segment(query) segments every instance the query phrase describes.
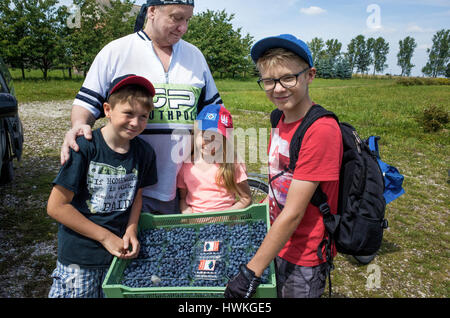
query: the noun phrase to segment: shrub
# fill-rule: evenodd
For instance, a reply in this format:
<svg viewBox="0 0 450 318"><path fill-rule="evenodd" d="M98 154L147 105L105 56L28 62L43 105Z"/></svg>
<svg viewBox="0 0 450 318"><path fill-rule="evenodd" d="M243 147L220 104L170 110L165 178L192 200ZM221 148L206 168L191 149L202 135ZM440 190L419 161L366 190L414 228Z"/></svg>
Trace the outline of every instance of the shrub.
<svg viewBox="0 0 450 318"><path fill-rule="evenodd" d="M443 128L447 124L449 123L449 116L448 111L440 108L435 105L431 105L431 106L425 109L424 110L422 115L419 119L419 123L423 126L425 132L436 132Z"/></svg>
<svg viewBox="0 0 450 318"><path fill-rule="evenodd" d="M448 78L434 78L426 77L422 78L418 77L403 77L398 79L397 79L396 83L399 85L407 86L420 85L450 85L450 79Z"/></svg>

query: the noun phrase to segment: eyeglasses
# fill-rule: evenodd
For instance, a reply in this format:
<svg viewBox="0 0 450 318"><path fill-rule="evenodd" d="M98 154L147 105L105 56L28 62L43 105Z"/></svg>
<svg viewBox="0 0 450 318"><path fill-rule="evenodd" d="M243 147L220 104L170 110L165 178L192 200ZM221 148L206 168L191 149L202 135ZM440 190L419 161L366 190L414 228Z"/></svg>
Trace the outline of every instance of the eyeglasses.
<svg viewBox="0 0 450 318"><path fill-rule="evenodd" d="M310 67L307 67L307 68L303 70L296 74L291 74L283 76L277 79L270 78L260 79L257 81L259 86L264 90L267 91L271 90L275 88L277 81L283 87L287 89L296 86L298 81L298 76L299 76L310 69Z"/></svg>

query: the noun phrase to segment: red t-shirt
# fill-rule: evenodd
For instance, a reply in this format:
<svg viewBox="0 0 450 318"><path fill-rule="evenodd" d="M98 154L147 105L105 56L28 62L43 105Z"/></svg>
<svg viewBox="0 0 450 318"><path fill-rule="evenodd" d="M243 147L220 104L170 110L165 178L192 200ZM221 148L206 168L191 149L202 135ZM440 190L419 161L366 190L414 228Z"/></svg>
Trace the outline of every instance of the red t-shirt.
<svg viewBox="0 0 450 318"><path fill-rule="evenodd" d="M336 120L330 117L322 117L312 124L305 134L294 173L286 172L271 183L273 191L269 189L269 202L270 216L272 224L281 211L273 198L273 194L281 205L285 205L288 191L292 179L308 181L320 181L320 185L328 197L328 203L333 214L337 212L339 184L339 173L343 154L342 135ZM279 253L280 257L292 263L303 266L317 266L325 261L325 247L322 252L324 260L320 260L317 254L317 248L326 235L322 215L318 209L310 203L299 225L289 240ZM284 124L284 115L282 115L277 127L273 129L269 146L269 168L270 178L276 175L289 165L289 145L294 134L303 119L288 124Z"/></svg>

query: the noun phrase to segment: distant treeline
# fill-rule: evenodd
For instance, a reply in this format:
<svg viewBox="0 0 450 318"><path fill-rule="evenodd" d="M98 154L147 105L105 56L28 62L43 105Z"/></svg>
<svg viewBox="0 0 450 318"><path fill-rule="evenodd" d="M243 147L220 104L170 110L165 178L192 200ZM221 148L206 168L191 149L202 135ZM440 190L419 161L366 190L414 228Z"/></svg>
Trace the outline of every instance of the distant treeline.
<svg viewBox="0 0 450 318"><path fill-rule="evenodd" d="M59 6L57 0L1 0L0 5L0 55L11 67L21 69L25 79L25 69L40 69L45 80L48 76L48 71L52 69L67 69L70 78L73 69L85 75L98 52L110 41L132 33L137 12L136 8L130 0L113 0L109 1L87 0L74 0L71 7ZM194 44L202 51L214 75L218 77L241 78L258 75L249 54L254 38L249 34L242 34L241 28L234 28L232 24L235 14L228 14L225 10L219 11L208 10L197 14L191 19L188 32L184 36L185 40ZM342 52L342 43L337 39L324 40L317 37L308 42L319 77L326 78L351 78L353 73L367 74L372 66L374 74L382 74L388 66L386 62L389 51L389 44L382 37L366 39L363 35L358 35L348 43L347 52ZM450 77L449 29L442 29L433 36L433 46L428 50L429 60L422 70L423 75L434 77L443 76ZM410 62L418 43L409 36L399 42L399 51L397 55L397 63L401 68L401 76L409 76L414 65Z"/></svg>

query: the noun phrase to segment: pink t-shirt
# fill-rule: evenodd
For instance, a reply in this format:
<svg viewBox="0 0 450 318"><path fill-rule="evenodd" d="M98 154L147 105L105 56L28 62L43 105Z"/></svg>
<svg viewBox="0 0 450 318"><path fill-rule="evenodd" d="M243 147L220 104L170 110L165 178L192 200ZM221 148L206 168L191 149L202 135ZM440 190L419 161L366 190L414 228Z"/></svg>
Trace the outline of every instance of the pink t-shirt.
<svg viewBox="0 0 450 318"><path fill-rule="evenodd" d="M209 164L205 170L205 165L196 165L192 163L183 163L177 177L177 187L187 189L186 202L189 206L191 206L194 213L208 212L229 210L236 202L235 194L229 192L223 187L216 184L215 179L219 168L219 164ZM248 179L247 176L245 164L237 164L235 177L238 184Z"/></svg>

